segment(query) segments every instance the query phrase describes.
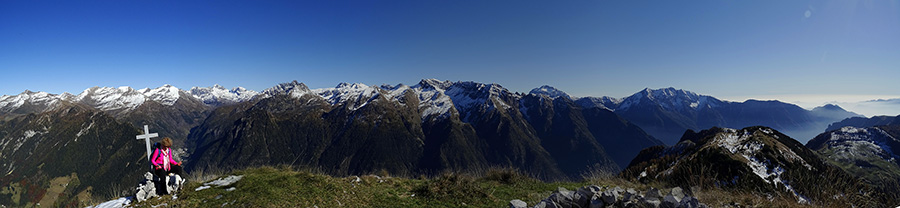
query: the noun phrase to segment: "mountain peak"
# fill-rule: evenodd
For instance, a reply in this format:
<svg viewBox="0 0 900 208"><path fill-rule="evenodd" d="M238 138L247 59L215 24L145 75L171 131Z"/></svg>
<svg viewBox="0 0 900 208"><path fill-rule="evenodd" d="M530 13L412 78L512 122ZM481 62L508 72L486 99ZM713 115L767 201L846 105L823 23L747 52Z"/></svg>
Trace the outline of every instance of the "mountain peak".
<svg viewBox="0 0 900 208"><path fill-rule="evenodd" d="M343 83L339 83L335 88L341 89L339 88L356 89L360 89L369 88L369 86L361 83L347 83L341 82Z"/></svg>
<svg viewBox="0 0 900 208"><path fill-rule="evenodd" d="M547 85L544 85L533 89L528 93L533 94L546 95L554 99L560 97L564 97L570 99L572 98L566 93L551 86Z"/></svg>
<svg viewBox="0 0 900 208"><path fill-rule="evenodd" d="M654 89L646 88L638 93L646 97L653 99L662 99L674 97L680 97L695 98L700 96L696 93L681 89L677 89L673 87L664 88Z"/></svg>
<svg viewBox="0 0 900 208"><path fill-rule="evenodd" d="M623 100L616 110L627 110L633 106L651 103L657 105L659 105L665 109L674 110L684 110L695 109L703 107L712 107L719 101L714 98L707 96L702 96L693 92L681 89L675 89L673 86L668 88L652 89L648 88L623 99Z"/></svg>
<svg viewBox="0 0 900 208"><path fill-rule="evenodd" d="M164 105L172 106L180 97L179 93L181 90L169 84L167 84L155 89L145 89L140 92L150 99L158 102Z"/></svg>
<svg viewBox="0 0 900 208"><path fill-rule="evenodd" d="M288 83L282 83L270 88L263 91L264 94L272 95L279 94L283 94L290 93L295 91L299 93L300 92L308 92L309 88L304 84L297 81L298 80L293 80L292 82Z"/></svg>
<svg viewBox="0 0 900 208"><path fill-rule="evenodd" d="M429 89L427 88L438 89L445 89L450 86L454 84L448 80L446 81L442 81L435 79L431 78L433 79L424 79L420 81L417 85L418 87Z"/></svg>
<svg viewBox="0 0 900 208"><path fill-rule="evenodd" d="M839 111L843 111L846 109L844 109L839 106L835 104L824 104L826 105L816 107L812 110L826 110Z"/></svg>
<svg viewBox="0 0 900 208"><path fill-rule="evenodd" d="M259 94L258 92L246 89L242 87L236 87L230 90L220 85L216 84L211 87L193 87L189 90L191 95L208 105L218 106L242 102L249 100Z"/></svg>

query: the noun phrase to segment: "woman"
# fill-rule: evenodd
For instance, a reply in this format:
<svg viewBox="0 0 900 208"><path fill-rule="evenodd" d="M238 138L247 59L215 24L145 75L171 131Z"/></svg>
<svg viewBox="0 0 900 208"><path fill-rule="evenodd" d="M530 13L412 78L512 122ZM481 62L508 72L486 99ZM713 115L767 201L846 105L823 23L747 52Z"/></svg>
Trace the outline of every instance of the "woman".
<svg viewBox="0 0 900 208"><path fill-rule="evenodd" d="M159 178L163 178L167 175L173 173L178 175L184 177L182 168L178 162L174 160L173 155L171 150L172 142L171 138L165 137L160 143L160 147L155 150L151 158L151 161L154 167L154 172Z"/></svg>

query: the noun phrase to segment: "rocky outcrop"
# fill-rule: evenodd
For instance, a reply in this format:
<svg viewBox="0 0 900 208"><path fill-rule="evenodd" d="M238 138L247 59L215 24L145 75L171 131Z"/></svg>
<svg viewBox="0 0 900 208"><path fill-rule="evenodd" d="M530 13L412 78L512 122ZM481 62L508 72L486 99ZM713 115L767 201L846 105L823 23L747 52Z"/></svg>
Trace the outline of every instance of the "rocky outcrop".
<svg viewBox="0 0 900 208"><path fill-rule="evenodd" d="M554 193L547 198L537 203L533 208L582 208L621 207L643 207L684 208L689 208L708 207L707 205L699 202L698 199L691 196L690 192L677 187L672 189L667 195L663 196L657 188L651 188L645 192L639 192L629 188L628 190L618 187L603 187L592 185L583 187L575 191L571 191L561 187ZM509 202L510 208L528 208L527 203L521 200L516 199Z"/></svg>

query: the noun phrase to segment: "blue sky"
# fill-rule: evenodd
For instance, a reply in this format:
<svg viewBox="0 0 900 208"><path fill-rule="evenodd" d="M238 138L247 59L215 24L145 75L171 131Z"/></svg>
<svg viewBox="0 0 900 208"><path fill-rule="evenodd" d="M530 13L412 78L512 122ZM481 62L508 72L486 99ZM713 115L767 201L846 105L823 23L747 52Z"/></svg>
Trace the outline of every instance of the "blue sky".
<svg viewBox="0 0 900 208"><path fill-rule="evenodd" d="M822 100L845 102L850 97L894 98L900 96L900 1L531 1L428 1L0 1L0 95L17 94L25 90L76 93L93 86L153 88L168 84L183 88L218 84L228 87L242 86L257 91L295 79L314 88L332 87L341 82L358 82L372 85L405 83L414 84L424 78L498 83L514 91L524 92L547 83L576 96L626 96L645 88L676 87L727 99L776 98L791 102L806 102L810 96Z"/></svg>

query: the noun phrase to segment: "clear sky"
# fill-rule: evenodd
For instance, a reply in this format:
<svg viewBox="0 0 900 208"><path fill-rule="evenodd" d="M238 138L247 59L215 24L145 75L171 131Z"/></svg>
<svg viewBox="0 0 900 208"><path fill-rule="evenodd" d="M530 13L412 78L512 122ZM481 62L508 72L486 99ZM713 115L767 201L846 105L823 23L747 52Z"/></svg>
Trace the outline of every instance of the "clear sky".
<svg viewBox="0 0 900 208"><path fill-rule="evenodd" d="M424 78L498 83L514 91L524 92L547 83L576 96L626 96L645 88L675 87L727 99L765 98L800 99L809 96L838 102L846 96L871 95L880 98L900 98L900 1L784 1L780 0L748 1L726 0L704 1L505 1L501 0L455 1L444 0L388 1L201 1L117 0L111 1L0 1L0 95L12 95L26 90L76 94L92 86L155 88L167 83L182 88L218 84L228 87L242 86L257 91L295 79L314 88L332 87L341 82L358 82L372 85L406 83L412 85Z"/></svg>

